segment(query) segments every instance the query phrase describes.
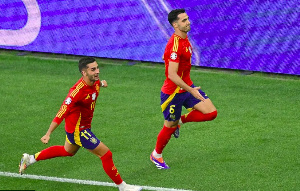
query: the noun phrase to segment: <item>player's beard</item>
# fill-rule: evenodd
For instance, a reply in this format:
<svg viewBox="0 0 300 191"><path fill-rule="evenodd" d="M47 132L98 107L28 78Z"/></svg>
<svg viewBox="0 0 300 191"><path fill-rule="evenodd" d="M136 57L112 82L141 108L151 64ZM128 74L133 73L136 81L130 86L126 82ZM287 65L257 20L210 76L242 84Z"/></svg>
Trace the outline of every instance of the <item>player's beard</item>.
<svg viewBox="0 0 300 191"><path fill-rule="evenodd" d="M87 75L89 80L94 83L95 81L99 80L99 75L88 75L90 74Z"/></svg>
<svg viewBox="0 0 300 191"><path fill-rule="evenodd" d="M190 25L186 25L188 26L180 27L179 28L180 31L185 33L189 32L191 28Z"/></svg>

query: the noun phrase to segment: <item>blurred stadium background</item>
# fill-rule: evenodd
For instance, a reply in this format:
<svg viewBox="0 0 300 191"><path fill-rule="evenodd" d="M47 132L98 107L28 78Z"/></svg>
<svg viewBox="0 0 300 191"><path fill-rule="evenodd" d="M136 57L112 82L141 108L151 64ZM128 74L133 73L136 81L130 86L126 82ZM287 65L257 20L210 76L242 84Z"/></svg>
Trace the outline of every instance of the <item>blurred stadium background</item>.
<svg viewBox="0 0 300 191"><path fill-rule="evenodd" d="M76 55L86 55L100 57L141 61L162 62L161 57L167 41L173 31L167 20L167 13L174 8L185 8L192 22L192 28L189 34L194 49L193 64L199 66L216 68L235 69L286 74L300 75L300 37L299 20L300 6L297 0L256 1L252 0L237 1L233 0L205 0L201 1L193 0L188 1L182 0L171 1L167 0L142 0L138 1L118 0L107 1L91 0L59 0L55 1L37 0L1 0L0 27L0 48L29 51Z"/></svg>

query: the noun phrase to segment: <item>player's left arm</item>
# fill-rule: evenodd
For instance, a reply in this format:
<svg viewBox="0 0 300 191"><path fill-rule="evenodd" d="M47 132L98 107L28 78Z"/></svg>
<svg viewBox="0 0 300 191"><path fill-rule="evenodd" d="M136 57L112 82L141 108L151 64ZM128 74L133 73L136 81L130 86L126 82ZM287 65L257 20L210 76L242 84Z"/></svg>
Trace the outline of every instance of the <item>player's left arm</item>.
<svg viewBox="0 0 300 191"><path fill-rule="evenodd" d="M168 72L168 78L178 86L185 90L189 92L196 98L202 101L205 101L205 99L199 92L200 87L195 87L193 88L186 84L177 73L178 72L179 64L179 63L171 61L169 61Z"/></svg>
<svg viewBox="0 0 300 191"><path fill-rule="evenodd" d="M106 81L107 80L101 80L100 83L101 87L107 87L108 85Z"/></svg>
<svg viewBox="0 0 300 191"><path fill-rule="evenodd" d="M46 144L49 142L51 133L58 127L69 111L73 108L76 101L75 97L73 97L69 94L71 94L69 91L69 93L55 117L50 124L50 125L46 133L40 140L45 144ZM78 93L77 96L78 98Z"/></svg>

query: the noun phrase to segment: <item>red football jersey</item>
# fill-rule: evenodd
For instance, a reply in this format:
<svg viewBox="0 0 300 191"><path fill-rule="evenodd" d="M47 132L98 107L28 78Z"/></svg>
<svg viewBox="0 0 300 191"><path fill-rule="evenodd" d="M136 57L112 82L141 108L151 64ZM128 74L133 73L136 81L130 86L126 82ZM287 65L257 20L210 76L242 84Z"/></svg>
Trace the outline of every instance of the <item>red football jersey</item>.
<svg viewBox="0 0 300 191"><path fill-rule="evenodd" d="M100 88L100 80L96 81L92 86L87 85L82 77L70 90L68 94L56 116L52 121L60 124L64 118L65 120L65 129L68 133L72 133L76 130L77 131L81 131L88 128L91 128L91 124L94 110L97 98L99 94Z"/></svg>
<svg viewBox="0 0 300 191"><path fill-rule="evenodd" d="M165 74L166 78L163 85L161 89L162 92L166 94L181 93L186 91L182 89L173 82L168 78L168 71L169 63L170 61L174 62L179 63L178 71L177 73L187 85L191 86L193 83L191 79L190 80L191 61L192 51L192 47L187 37L184 39L179 36L175 34L173 34L169 40L166 46L164 54L165 66Z"/></svg>

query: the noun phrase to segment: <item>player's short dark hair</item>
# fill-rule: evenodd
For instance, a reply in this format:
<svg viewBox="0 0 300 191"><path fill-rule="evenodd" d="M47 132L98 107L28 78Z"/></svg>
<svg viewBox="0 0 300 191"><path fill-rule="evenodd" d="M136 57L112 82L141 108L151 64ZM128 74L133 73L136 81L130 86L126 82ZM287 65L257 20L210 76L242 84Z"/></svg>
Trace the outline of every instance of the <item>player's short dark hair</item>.
<svg viewBox="0 0 300 191"><path fill-rule="evenodd" d="M78 65L80 73L81 73L84 68L87 68L87 65L96 61L93 57L84 57L83 59L82 57L79 61L79 64Z"/></svg>
<svg viewBox="0 0 300 191"><path fill-rule="evenodd" d="M175 9L171 11L168 15L168 20L172 27L173 22L177 21L179 19L178 16L179 14L187 12L184 10L186 9Z"/></svg>

